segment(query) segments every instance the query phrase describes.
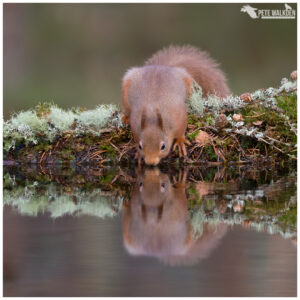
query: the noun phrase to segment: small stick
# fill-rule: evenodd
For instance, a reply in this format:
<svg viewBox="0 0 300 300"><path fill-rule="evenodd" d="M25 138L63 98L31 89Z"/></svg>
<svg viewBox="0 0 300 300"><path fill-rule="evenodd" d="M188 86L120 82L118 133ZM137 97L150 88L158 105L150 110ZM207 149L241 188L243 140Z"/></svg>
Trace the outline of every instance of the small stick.
<svg viewBox="0 0 300 300"><path fill-rule="evenodd" d="M120 151L119 147L118 149L117 146L115 146L112 142L110 142L111 146L115 148L119 153Z"/></svg>
<svg viewBox="0 0 300 300"><path fill-rule="evenodd" d="M265 136L268 138L273 141L277 142L286 146L291 146L285 143L275 139L268 136Z"/></svg>
<svg viewBox="0 0 300 300"><path fill-rule="evenodd" d="M77 165L81 164L88 156L90 152L90 150L92 146L90 146L88 152L85 156L81 161L77 163Z"/></svg>
<svg viewBox="0 0 300 300"><path fill-rule="evenodd" d="M244 116L247 118L255 118L259 117L263 115L265 115L265 113L261 113L263 114L260 114L252 116Z"/></svg>
<svg viewBox="0 0 300 300"><path fill-rule="evenodd" d="M40 159L39 164L41 164L44 157L47 151L44 151Z"/></svg>
<svg viewBox="0 0 300 300"><path fill-rule="evenodd" d="M91 159L95 157L96 156L97 156L102 153L106 152L108 150L99 150L91 154L88 158Z"/></svg>
<svg viewBox="0 0 300 300"><path fill-rule="evenodd" d="M282 153L286 153L280 149L273 144L272 144L265 140L261 138L257 139L260 140L268 144L276 149Z"/></svg>

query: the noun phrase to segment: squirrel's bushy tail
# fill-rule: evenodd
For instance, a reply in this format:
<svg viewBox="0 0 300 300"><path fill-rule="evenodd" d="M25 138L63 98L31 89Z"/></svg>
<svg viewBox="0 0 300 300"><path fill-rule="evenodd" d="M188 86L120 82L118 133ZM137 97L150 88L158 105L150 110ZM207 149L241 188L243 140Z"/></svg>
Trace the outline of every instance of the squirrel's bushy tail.
<svg viewBox="0 0 300 300"><path fill-rule="evenodd" d="M227 85L226 78L224 74L218 66L218 64L210 57L208 53L201 51L195 47L187 45L188 46L170 46L159 51L146 61L144 65L162 65L174 67L181 67L185 69L202 88L204 95L216 93L219 96L224 97L230 94L230 90Z"/></svg>

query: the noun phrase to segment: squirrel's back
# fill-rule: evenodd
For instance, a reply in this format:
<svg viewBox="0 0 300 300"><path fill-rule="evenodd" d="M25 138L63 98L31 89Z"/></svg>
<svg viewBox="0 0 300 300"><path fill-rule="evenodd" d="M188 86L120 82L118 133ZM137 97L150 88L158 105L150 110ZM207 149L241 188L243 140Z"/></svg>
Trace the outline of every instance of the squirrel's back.
<svg viewBox="0 0 300 300"><path fill-rule="evenodd" d="M230 94L230 90L227 85L226 78L223 72L219 68L217 63L210 57L208 53L201 51L195 47L186 45L188 46L172 46L163 49L154 54L151 58L146 61L144 65L163 65L173 67L183 67L202 88L204 95L216 93L219 96L224 97Z"/></svg>

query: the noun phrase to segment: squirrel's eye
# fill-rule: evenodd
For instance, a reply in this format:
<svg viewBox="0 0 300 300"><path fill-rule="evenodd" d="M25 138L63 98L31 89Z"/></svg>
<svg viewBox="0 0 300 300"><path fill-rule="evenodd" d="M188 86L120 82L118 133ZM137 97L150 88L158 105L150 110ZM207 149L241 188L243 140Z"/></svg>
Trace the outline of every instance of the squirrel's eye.
<svg viewBox="0 0 300 300"><path fill-rule="evenodd" d="M165 148L165 144L162 144L161 146L161 150L164 150Z"/></svg>
<svg viewBox="0 0 300 300"><path fill-rule="evenodd" d="M162 183L161 186L163 188L165 188L165 183Z"/></svg>
<svg viewBox="0 0 300 300"><path fill-rule="evenodd" d="M142 149L142 147L140 143L139 144L138 146L141 151Z"/></svg>
<svg viewBox="0 0 300 300"><path fill-rule="evenodd" d="M139 184L139 187L143 187L141 186L143 185L141 181Z"/></svg>

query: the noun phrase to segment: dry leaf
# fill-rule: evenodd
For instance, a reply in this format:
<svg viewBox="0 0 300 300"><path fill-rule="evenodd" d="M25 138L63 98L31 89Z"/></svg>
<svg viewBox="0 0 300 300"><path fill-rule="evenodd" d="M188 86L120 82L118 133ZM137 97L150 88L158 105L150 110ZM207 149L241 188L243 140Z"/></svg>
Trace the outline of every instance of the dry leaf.
<svg viewBox="0 0 300 300"><path fill-rule="evenodd" d="M234 114L233 116L233 120L237 122L243 121L243 116L240 114Z"/></svg>
<svg viewBox="0 0 300 300"><path fill-rule="evenodd" d="M200 131L195 138L196 143L203 144L207 144L209 142L210 138L211 138L209 134L204 131L200 130Z"/></svg>
<svg viewBox="0 0 300 300"><path fill-rule="evenodd" d="M241 100L243 100L245 102L251 103L252 101L251 97L249 93L245 93L240 96Z"/></svg>
<svg viewBox="0 0 300 300"><path fill-rule="evenodd" d="M296 70L294 71L290 74L291 79L293 80L297 80L297 71Z"/></svg>
<svg viewBox="0 0 300 300"><path fill-rule="evenodd" d="M225 115L226 114L220 114L216 120L215 124L218 129L222 129L222 128L226 127L226 126L228 123L228 121Z"/></svg>
<svg viewBox="0 0 300 300"><path fill-rule="evenodd" d="M235 212L242 212L243 208L243 206L239 204L237 204L233 206L234 213Z"/></svg>
<svg viewBox="0 0 300 300"><path fill-rule="evenodd" d="M253 122L253 125L259 126L264 122L262 121L257 121Z"/></svg>

